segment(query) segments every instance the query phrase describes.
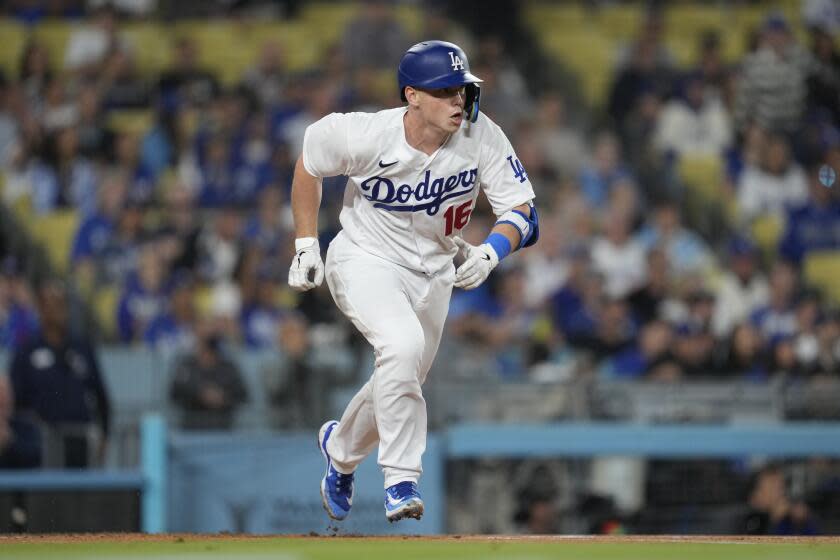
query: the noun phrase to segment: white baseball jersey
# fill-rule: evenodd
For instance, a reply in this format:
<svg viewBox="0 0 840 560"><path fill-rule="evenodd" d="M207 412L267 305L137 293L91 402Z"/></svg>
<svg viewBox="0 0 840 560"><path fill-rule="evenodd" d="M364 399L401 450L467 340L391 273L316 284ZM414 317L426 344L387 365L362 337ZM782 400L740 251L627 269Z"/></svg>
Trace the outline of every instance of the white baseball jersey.
<svg viewBox="0 0 840 560"><path fill-rule="evenodd" d="M332 113L307 128L303 144L303 162L306 170L315 177L346 175L348 179L340 220L346 236L355 244L376 256L426 274L435 274L450 265L458 249L451 238L467 225L478 194L478 187L482 187L496 216L535 198L532 186L510 143L500 128L482 113L474 124L466 122L431 156L410 146L406 141L403 121L407 106L373 113Z"/></svg>

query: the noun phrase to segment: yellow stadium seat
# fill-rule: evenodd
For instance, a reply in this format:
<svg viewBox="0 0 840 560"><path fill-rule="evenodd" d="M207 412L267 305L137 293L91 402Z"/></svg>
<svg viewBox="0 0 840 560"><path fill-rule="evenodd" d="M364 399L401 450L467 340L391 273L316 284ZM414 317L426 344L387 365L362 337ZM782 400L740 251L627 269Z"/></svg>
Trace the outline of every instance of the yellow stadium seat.
<svg viewBox="0 0 840 560"><path fill-rule="evenodd" d="M678 176L689 189L707 199L720 199L722 194L723 162L720 157L714 156L681 157L678 164Z"/></svg>
<svg viewBox="0 0 840 560"><path fill-rule="evenodd" d="M835 303L840 303L840 262L840 251L819 251L810 253L804 259L804 277L807 283L819 289Z"/></svg>
<svg viewBox="0 0 840 560"><path fill-rule="evenodd" d="M169 63L171 52L171 42L169 38L169 28L163 25L152 23L131 22L122 27L122 31L131 46L133 55L139 71L145 76L154 76L162 71Z"/></svg>
<svg viewBox="0 0 840 560"><path fill-rule="evenodd" d="M119 294L117 286L106 286L96 290L93 296L92 307L98 324L103 331L107 339L116 334L116 324L117 306Z"/></svg>
<svg viewBox="0 0 840 560"><path fill-rule="evenodd" d="M138 110L116 110L108 113L107 120L109 128L119 133L130 133L141 136L150 130L154 123L154 115L153 111L144 109Z"/></svg>
<svg viewBox="0 0 840 560"><path fill-rule="evenodd" d="M30 232L35 241L39 243L45 250L51 265L56 272L63 274L67 271L72 243L79 225L79 217L77 212L73 210L60 210L47 215L36 217L30 221Z"/></svg>
<svg viewBox="0 0 840 560"><path fill-rule="evenodd" d="M623 5L615 4L605 6L597 11L596 24L598 27L598 32L608 37L624 41L629 41L637 37L641 26L644 20L644 16L643 9L635 5Z"/></svg>
<svg viewBox="0 0 840 560"><path fill-rule="evenodd" d="M576 2L562 3L558 4L543 2L532 2L527 5L524 10L523 17L526 22L533 27L544 25L559 31L560 30L579 28L587 23L588 18L588 14L585 8L580 3Z"/></svg>
<svg viewBox="0 0 840 560"><path fill-rule="evenodd" d="M558 33L543 37L544 45L549 53L553 54L567 67L576 74L581 84L582 89L588 99L598 107L606 100L607 91L613 70L614 56L614 43L608 39L591 30L585 29L579 29L573 31Z"/></svg>
<svg viewBox="0 0 840 560"><path fill-rule="evenodd" d="M769 257L775 254L777 250L779 241L783 232L784 225L782 219L777 215L763 215L752 222L751 231L753 237L765 256Z"/></svg>
<svg viewBox="0 0 840 560"><path fill-rule="evenodd" d="M61 21L46 21L39 24L33 28L35 38L39 43L44 45L49 55L49 60L53 69L59 69L64 68L64 61L66 48L70 34L80 27Z"/></svg>
<svg viewBox="0 0 840 560"><path fill-rule="evenodd" d="M0 19L0 35L3 45L0 49L0 68L8 77L17 76L19 69L19 64L22 53L27 40L25 28L13 20L4 19Z"/></svg>

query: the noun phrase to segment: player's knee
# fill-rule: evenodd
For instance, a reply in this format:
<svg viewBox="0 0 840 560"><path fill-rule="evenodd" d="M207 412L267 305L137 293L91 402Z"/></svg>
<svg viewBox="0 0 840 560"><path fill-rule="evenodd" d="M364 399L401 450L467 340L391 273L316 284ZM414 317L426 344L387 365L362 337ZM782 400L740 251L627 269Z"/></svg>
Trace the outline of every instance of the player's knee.
<svg viewBox="0 0 840 560"><path fill-rule="evenodd" d="M394 337L386 341L382 346L380 352L381 359L398 364L398 370L407 372L412 372L415 376L419 374L419 370L423 355L424 345L422 334L419 338L413 337Z"/></svg>

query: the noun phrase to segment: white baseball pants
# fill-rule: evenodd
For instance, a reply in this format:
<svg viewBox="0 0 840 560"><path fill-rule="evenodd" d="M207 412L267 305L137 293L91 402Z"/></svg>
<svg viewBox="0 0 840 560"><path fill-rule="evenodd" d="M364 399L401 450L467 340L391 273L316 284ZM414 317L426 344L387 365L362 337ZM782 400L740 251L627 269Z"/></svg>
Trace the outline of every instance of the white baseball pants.
<svg viewBox="0 0 840 560"><path fill-rule="evenodd" d="M337 471L350 474L378 444L378 462L383 471L385 488L402 481L417 481L422 471L421 458L426 446L427 426L426 404L421 389L438 348L449 305L454 278L454 265L433 277L400 266L366 252L340 233L328 248L326 262L326 279L337 306L354 324L375 349L375 367L372 376L350 402L327 443L327 449Z"/></svg>

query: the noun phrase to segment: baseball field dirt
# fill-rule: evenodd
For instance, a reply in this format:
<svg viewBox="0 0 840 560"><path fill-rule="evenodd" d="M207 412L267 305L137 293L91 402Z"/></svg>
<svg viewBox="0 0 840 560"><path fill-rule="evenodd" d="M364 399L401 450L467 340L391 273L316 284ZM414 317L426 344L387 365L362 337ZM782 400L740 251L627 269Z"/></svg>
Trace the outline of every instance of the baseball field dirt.
<svg viewBox="0 0 840 560"><path fill-rule="evenodd" d="M834 560L840 558L840 537L798 538L706 537L655 537L633 536L607 537L572 537L468 536L420 537L311 536L185 535L84 534L80 535L25 535L0 537L0 559L81 559L118 560L136 558L155 560L227 559L274 560L387 560L497 559L520 560L544 559L583 560L655 560L664 559L687 560Z"/></svg>

